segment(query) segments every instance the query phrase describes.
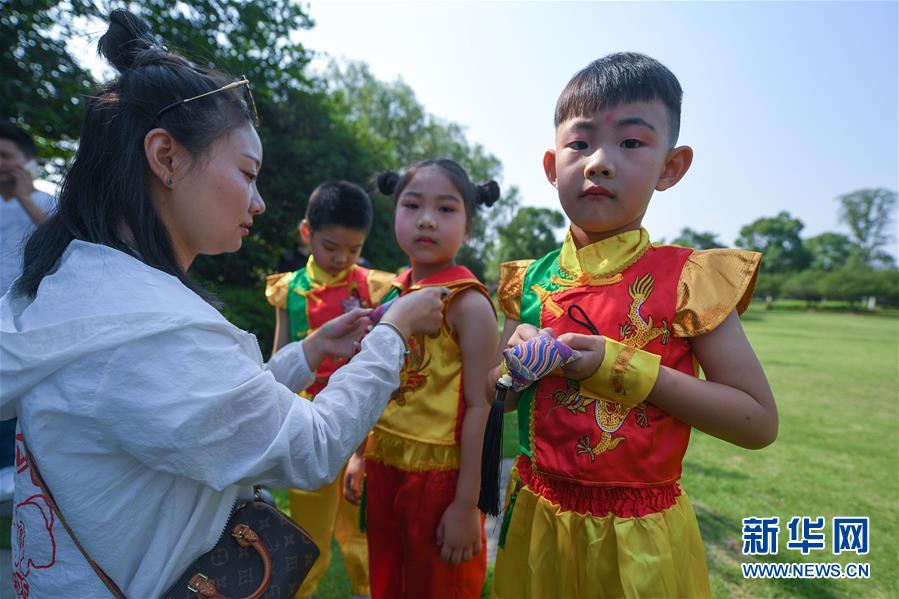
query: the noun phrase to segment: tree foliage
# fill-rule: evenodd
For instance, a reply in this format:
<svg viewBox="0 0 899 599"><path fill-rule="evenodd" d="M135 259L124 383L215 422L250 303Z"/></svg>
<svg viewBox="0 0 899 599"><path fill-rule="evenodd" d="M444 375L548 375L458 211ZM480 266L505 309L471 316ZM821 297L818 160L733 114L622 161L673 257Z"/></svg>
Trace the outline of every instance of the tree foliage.
<svg viewBox="0 0 899 599"><path fill-rule="evenodd" d="M857 253L857 247L845 234L830 232L826 232L804 240L804 244L811 257L810 268L814 270L831 271L842 269L847 265L851 257Z"/></svg>
<svg viewBox="0 0 899 599"><path fill-rule="evenodd" d="M60 168L73 149L78 135L82 113L83 97L93 91L95 84L93 77L66 50L66 40L79 33L75 30L74 19L88 15L90 7L78 2L63 6L56 0L32 0L28 2L2 3L0 14L0 92L3 98L4 114L33 135L40 155Z"/></svg>
<svg viewBox="0 0 899 599"><path fill-rule="evenodd" d="M897 202L897 192L877 187L876 189L862 189L839 197L839 218L850 230L858 251L858 259L861 264L873 267L884 264L890 265L894 262L890 255L881 250L894 238L895 225L894 225Z"/></svg>
<svg viewBox="0 0 899 599"><path fill-rule="evenodd" d="M365 63L353 61L342 63L332 61L326 70L325 79L337 112L381 160L379 170L399 170L419 160L446 156L460 163L476 183L502 179L502 165L496 157L488 153L482 145L468 142L461 126L430 114L416 97L414 91L401 79L391 82L378 80ZM479 210L480 214L457 258L483 278L494 261L498 228L508 221L519 203L517 187L508 187L493 207ZM393 268L407 261L394 242L392 222L385 222L386 210L381 209L365 251L374 262ZM381 199L378 205L383 208L389 207Z"/></svg>
<svg viewBox="0 0 899 599"><path fill-rule="evenodd" d="M675 245L693 248L699 250L719 248L726 246L717 239L717 235L711 232L704 232L696 231L688 227L682 229L680 233L672 242Z"/></svg>
<svg viewBox="0 0 899 599"><path fill-rule="evenodd" d="M811 258L803 245L800 233L804 226L801 221L792 217L785 210L774 217L767 217L758 219L752 223L741 228L739 237L736 241L737 246L746 249L762 252L764 256L763 261L763 268L769 272L794 272L804 269L809 265Z"/></svg>
<svg viewBox="0 0 899 599"><path fill-rule="evenodd" d="M518 211L508 224L499 228L499 237L498 256L499 262L521 259L538 258L559 247L554 231L565 224L565 218L560 212L546 208L524 207Z"/></svg>
<svg viewBox="0 0 899 599"><path fill-rule="evenodd" d="M14 60L3 62L5 96L11 97L12 118L43 140L39 155L67 157L73 149L81 116L80 99L97 85L69 53L64 41L89 19L92 31L103 32L110 9L123 5L145 18L162 43L198 64L249 78L261 119L260 133L265 159L258 186L268 208L239 253L197 259L192 268L194 274L220 284L255 285L263 274L272 271L282 250L293 243L293 230L304 212L309 193L323 180L344 179L365 185L378 170L399 167L421 157L450 156L464 165L476 181L502 177L501 162L480 145L468 142L463 127L428 114L405 82L379 82L364 63L351 63L344 69L333 67L325 78L309 72L311 53L299 40L297 33L314 25L304 6L292 0L195 0L189 3L160 0L121 3L104 0L76 3L42 0L3 13L2 41ZM483 215L459 257L481 275L492 249L496 223L518 204L517 189L507 189L498 205ZM388 199L375 195L375 225L363 254L380 268L395 269L408 261L394 241L392 222L393 208ZM33 102L36 92L43 102Z"/></svg>

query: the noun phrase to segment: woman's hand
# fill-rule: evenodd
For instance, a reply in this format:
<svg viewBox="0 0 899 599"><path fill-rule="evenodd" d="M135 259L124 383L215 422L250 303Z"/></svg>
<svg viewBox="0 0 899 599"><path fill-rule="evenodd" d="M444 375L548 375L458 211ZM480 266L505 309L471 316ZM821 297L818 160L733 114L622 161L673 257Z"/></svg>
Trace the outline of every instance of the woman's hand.
<svg viewBox="0 0 899 599"><path fill-rule="evenodd" d="M559 336L558 340L575 350L575 359L561 368L567 378L574 380L583 380L593 375L599 368L604 358L605 352L605 337L598 335L586 335L574 333L566 333Z"/></svg>
<svg viewBox="0 0 899 599"><path fill-rule="evenodd" d="M441 559L447 563L456 564L467 561L473 556L479 555L482 549L481 526L480 513L475 505L466 505L454 500L444 512L437 529L437 542L441 547Z"/></svg>
<svg viewBox="0 0 899 599"><path fill-rule="evenodd" d="M407 342L413 335L424 335L438 332L443 319L443 301L450 291L444 287L428 287L410 293L399 298L393 303L382 318L382 322L387 322L397 327L402 333Z"/></svg>
<svg viewBox="0 0 899 599"><path fill-rule="evenodd" d="M339 358L349 358L357 352L360 346L360 341L371 325L368 315L372 310L357 308L329 321L309 335L303 342L303 350L310 370L315 371L327 355Z"/></svg>
<svg viewBox="0 0 899 599"><path fill-rule="evenodd" d="M351 455L345 470L343 482L343 491L345 499L352 504L357 505L361 504L362 484L365 472L365 468L364 457L360 456L358 452Z"/></svg>

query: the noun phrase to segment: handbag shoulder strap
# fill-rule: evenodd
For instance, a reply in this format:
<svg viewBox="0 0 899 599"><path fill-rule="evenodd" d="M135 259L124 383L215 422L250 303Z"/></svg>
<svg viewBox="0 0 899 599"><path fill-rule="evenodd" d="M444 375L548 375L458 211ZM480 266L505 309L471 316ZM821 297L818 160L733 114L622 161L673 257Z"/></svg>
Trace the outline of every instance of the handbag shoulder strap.
<svg viewBox="0 0 899 599"><path fill-rule="evenodd" d="M113 596L117 599L125 599L125 595L114 582L90 556L81 544L68 524L61 513L50 491L42 477L34 459L26 444L24 448L27 461L36 481L55 515L63 525L68 534L85 559Z"/></svg>

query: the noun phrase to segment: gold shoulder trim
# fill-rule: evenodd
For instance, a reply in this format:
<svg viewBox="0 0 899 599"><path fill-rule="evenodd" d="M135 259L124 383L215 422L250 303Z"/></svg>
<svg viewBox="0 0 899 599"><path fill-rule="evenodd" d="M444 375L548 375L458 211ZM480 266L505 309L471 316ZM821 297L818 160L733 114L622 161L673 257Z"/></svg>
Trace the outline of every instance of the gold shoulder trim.
<svg viewBox="0 0 899 599"><path fill-rule="evenodd" d="M267 276L265 294L266 298L271 305L276 308L286 309L286 301L289 285L295 273L291 272L289 273L280 273Z"/></svg>
<svg viewBox="0 0 899 599"><path fill-rule="evenodd" d="M395 273L371 269L368 274L367 281L370 299L373 306L378 305L386 294L390 291L393 282L396 277Z"/></svg>
<svg viewBox="0 0 899 599"><path fill-rule="evenodd" d="M498 303L501 309L506 316L516 321L520 321L521 303L524 277L527 269L534 261L530 260L518 260L502 263L500 267L499 285L497 292Z"/></svg>
<svg viewBox="0 0 899 599"><path fill-rule="evenodd" d="M678 285L676 312L672 325L674 336L687 338L701 336L714 330L734 310L742 314L750 303L758 275L762 253L732 249L713 249L693 252L683 267Z"/></svg>

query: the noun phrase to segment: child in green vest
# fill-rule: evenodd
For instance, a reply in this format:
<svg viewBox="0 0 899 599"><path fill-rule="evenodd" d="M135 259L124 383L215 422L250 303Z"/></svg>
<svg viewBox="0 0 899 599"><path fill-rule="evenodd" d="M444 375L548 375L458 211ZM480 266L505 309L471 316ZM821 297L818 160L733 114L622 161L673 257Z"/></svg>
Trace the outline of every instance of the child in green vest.
<svg viewBox="0 0 899 599"><path fill-rule="evenodd" d="M358 267L356 263L372 223L372 203L366 192L356 185L343 181L330 181L321 184L312 192L300 230L304 243L311 248L311 256L303 269L269 276L265 295L276 310L276 327L273 353L290 342L302 339L328 321L354 307L373 307L389 287L394 274ZM319 582L327 571L330 559L332 537L337 537L355 596L369 596L367 540L359 527L359 508L344 499L341 490L343 474L336 481L318 490L289 489L289 498L292 518L312 536L321 551L321 555L298 592L298 597L308 597L314 593ZM340 365L340 361L326 358L316 371L316 380L302 395L311 400L326 385L329 377Z"/></svg>
<svg viewBox="0 0 899 599"><path fill-rule="evenodd" d="M579 351L579 358L506 400L518 409L520 452L511 475L493 587L494 597L708 597L710 593L703 546L692 505L678 482L692 427L745 448L760 448L772 443L777 433L777 411L767 379L738 320L751 298L761 254L727 249L701 251L653 244L641 223L654 191L670 189L686 174L694 154L689 146L677 146L682 92L676 77L657 60L635 53L619 53L595 61L571 78L557 102L555 146L543 156L544 170L572 224L561 248L540 258L503 264L498 295L506 320L501 347L515 346L536 336L540 328ZM700 364L706 380L698 378Z"/></svg>

